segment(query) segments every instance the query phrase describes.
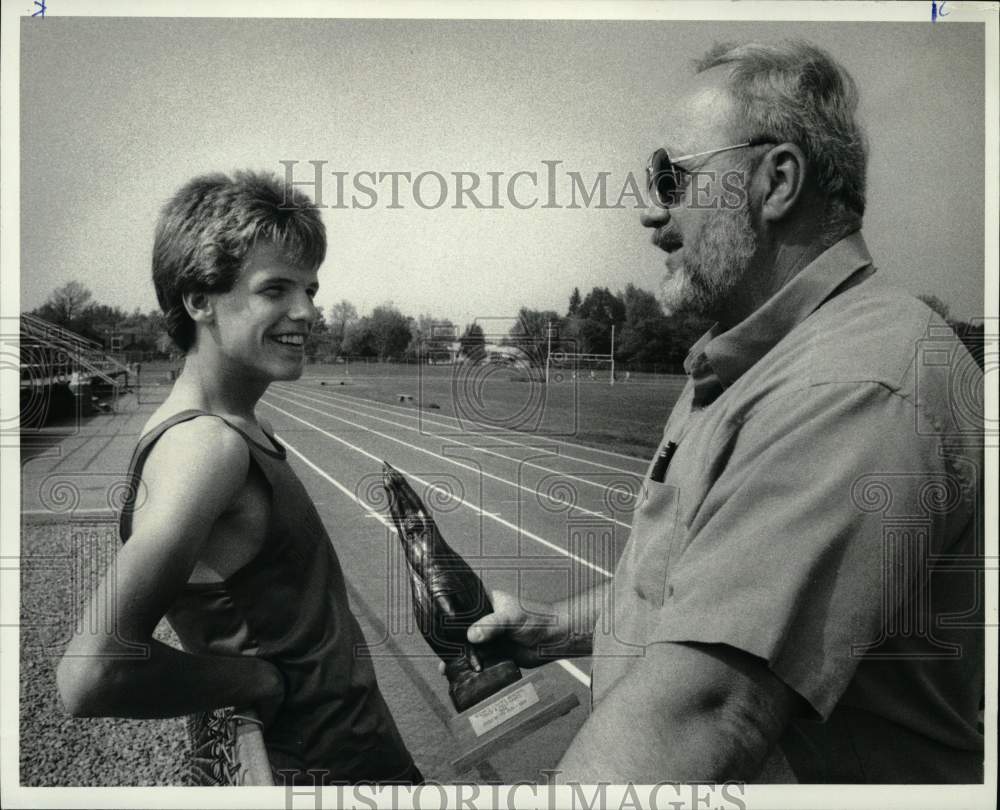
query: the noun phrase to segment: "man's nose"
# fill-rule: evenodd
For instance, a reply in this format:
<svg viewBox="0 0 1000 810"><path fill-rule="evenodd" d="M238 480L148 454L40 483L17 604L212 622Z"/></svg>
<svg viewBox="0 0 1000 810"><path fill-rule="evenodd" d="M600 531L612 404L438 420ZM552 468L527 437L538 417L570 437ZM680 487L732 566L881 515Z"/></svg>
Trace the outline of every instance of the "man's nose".
<svg viewBox="0 0 1000 810"><path fill-rule="evenodd" d="M648 203L646 208L640 214L640 221L642 225L647 228L657 228L661 227L669 222L671 217L670 210L651 199Z"/></svg>

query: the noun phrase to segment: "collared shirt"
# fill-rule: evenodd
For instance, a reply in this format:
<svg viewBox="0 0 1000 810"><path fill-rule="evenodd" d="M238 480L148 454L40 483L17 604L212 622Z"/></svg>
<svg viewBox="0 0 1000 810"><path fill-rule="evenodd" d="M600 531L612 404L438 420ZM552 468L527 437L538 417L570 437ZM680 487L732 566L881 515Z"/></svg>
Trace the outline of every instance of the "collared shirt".
<svg viewBox="0 0 1000 810"><path fill-rule="evenodd" d="M794 720L780 746L799 781L981 781L983 737L976 726L983 685L981 533L982 375L949 327L921 303L877 277L859 232L829 248L744 321L724 333L714 328L693 347L687 366L690 378L667 423L661 447L676 445L662 482L646 478L630 536L615 575L611 620L603 616L595 632L592 690L595 705L629 672L648 644L662 642L723 643L761 658L808 705L810 715Z"/></svg>

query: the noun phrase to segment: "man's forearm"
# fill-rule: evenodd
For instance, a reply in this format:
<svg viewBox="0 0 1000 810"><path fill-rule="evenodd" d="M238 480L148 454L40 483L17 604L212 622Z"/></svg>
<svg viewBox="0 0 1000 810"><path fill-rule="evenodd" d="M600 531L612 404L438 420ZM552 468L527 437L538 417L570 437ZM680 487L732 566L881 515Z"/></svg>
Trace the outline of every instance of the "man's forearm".
<svg viewBox="0 0 1000 810"><path fill-rule="evenodd" d="M760 771L773 744L756 724L739 717L740 712L723 708L684 718L673 716L644 717L633 709L612 725L586 722L556 768L556 780L562 783L571 782L589 783L597 781L643 783L704 781L708 782L753 781Z"/></svg>
<svg viewBox="0 0 1000 810"><path fill-rule="evenodd" d="M187 653L151 639L147 644L145 654L136 656L134 647L124 651L69 651L60 664L57 675L59 690L69 711L76 716L110 716L140 718L170 717L227 706L251 706L264 701L279 701L284 692L283 677L274 665L262 659L249 656L206 656Z"/></svg>
<svg viewBox="0 0 1000 810"><path fill-rule="evenodd" d="M800 697L770 671L765 661L726 645L652 643L599 702L574 739L559 766L558 779L591 783L595 781L649 783L668 781L746 781L755 779L773 745L779 740Z"/></svg>

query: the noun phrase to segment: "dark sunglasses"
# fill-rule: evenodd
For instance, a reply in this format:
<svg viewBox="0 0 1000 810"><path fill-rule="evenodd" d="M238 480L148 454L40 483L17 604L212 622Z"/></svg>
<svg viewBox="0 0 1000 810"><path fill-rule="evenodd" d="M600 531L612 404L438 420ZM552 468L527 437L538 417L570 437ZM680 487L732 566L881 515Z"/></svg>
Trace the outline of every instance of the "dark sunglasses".
<svg viewBox="0 0 1000 810"><path fill-rule="evenodd" d="M706 158L723 152L775 142L771 139L765 137L751 139L743 143L685 155L672 159L664 148L660 148L653 152L647 165L647 186L652 199L661 207L668 208L677 205L687 186L690 172L678 163L696 158Z"/></svg>

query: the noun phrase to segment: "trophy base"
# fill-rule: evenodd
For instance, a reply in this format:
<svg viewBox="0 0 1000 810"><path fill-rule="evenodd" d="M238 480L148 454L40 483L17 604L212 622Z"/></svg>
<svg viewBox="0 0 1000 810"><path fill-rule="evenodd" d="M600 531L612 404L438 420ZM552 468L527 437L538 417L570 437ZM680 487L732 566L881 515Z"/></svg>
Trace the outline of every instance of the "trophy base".
<svg viewBox="0 0 1000 810"><path fill-rule="evenodd" d="M522 674L522 678L510 684L481 702L462 712L449 722L449 727L463 753L451 763L458 773L486 759L498 750L523 739L525 735L567 713L579 705L579 698L567 685L558 683L555 672L541 668Z"/></svg>
<svg viewBox="0 0 1000 810"><path fill-rule="evenodd" d="M449 695L456 710L461 713L479 704L512 683L522 679L522 674L518 666L511 660L500 660L485 664L481 670L477 672L471 669L467 659L458 659L451 669L446 666L445 674L450 680Z"/></svg>

